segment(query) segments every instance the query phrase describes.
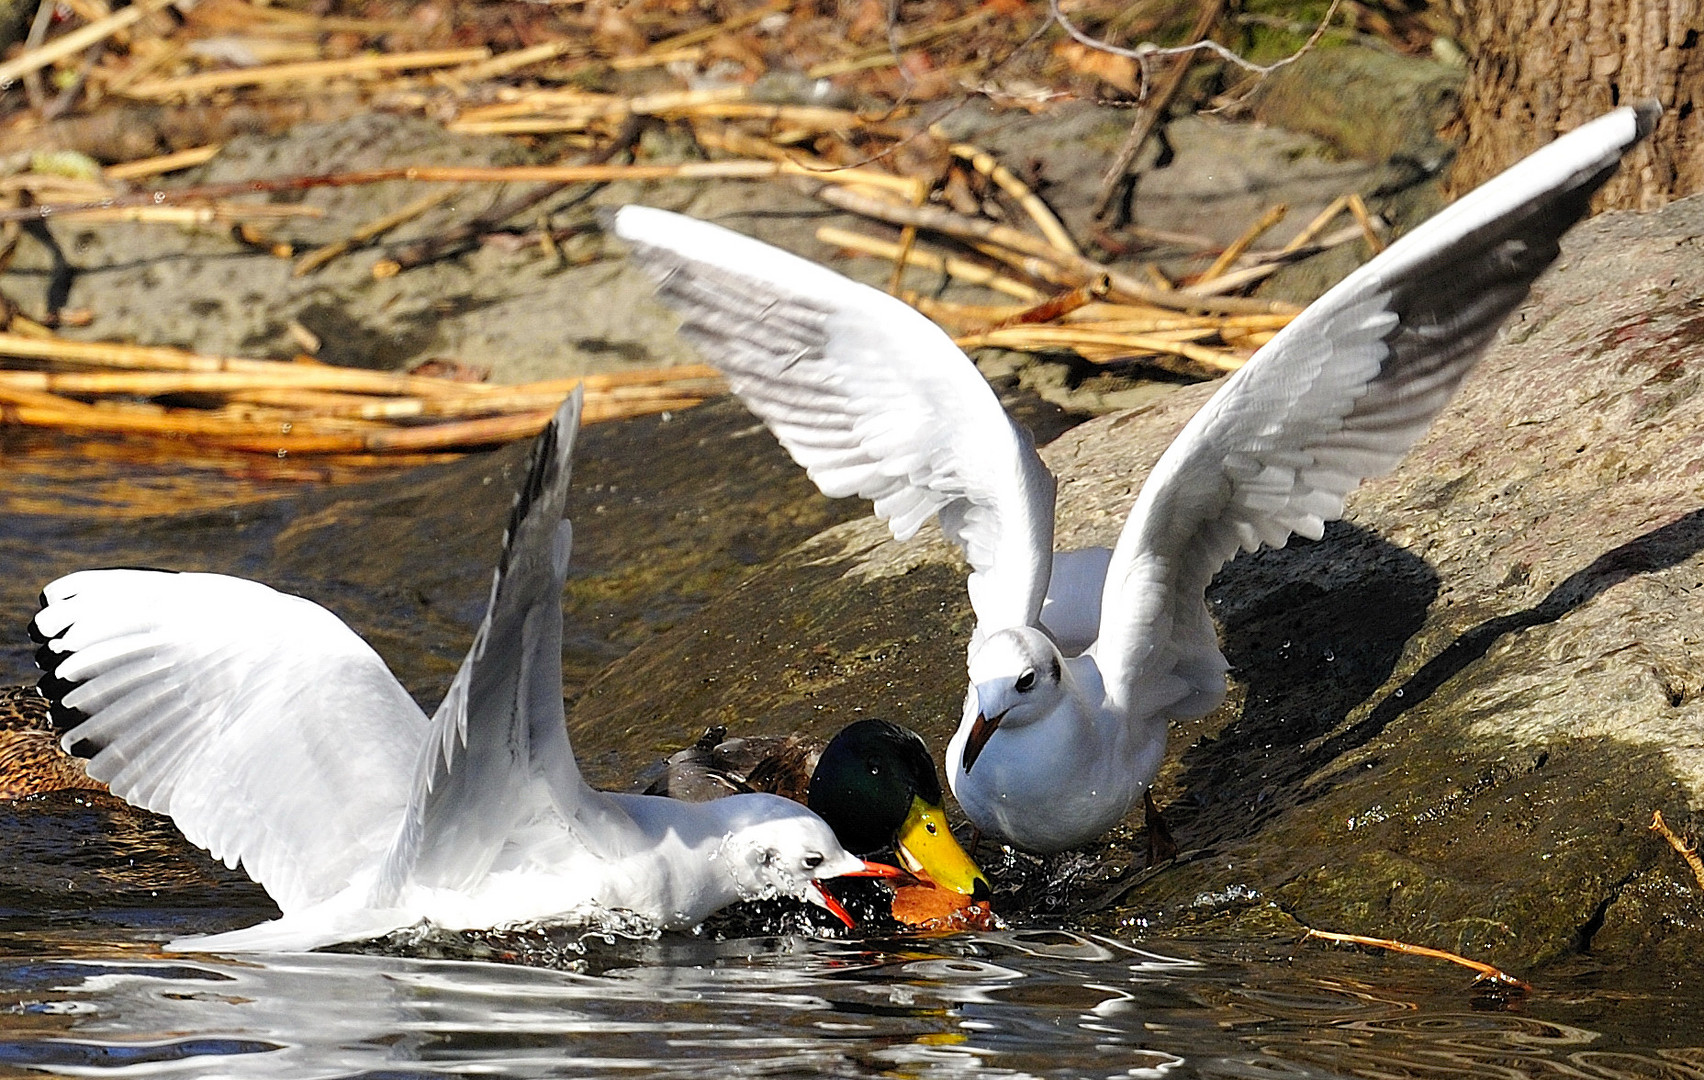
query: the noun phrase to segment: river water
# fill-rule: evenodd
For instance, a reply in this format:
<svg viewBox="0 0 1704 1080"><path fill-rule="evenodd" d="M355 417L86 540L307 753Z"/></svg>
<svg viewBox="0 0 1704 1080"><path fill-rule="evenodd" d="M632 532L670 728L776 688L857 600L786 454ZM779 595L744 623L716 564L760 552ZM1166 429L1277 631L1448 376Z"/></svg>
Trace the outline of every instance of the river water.
<svg viewBox="0 0 1704 1080"><path fill-rule="evenodd" d="M722 920L704 933L633 941L559 930L507 939L391 943L388 949L240 959L163 954L161 940L253 923L273 911L259 888L193 851L165 824L97 795L63 793L0 807L0 1074L142 1076L1031 1076L1704 1077L1704 981L1697 970L1630 975L1593 969L1589 956L1535 976L1529 993L1473 984L1470 972L1435 961L1300 942L1293 936L1156 940L1101 933L1012 910L1003 931L872 939L806 928L797 917ZM12 433L0 439L0 681L34 677L25 624L41 585L58 574L93 565L149 565L246 574L326 603L370 639L429 709L447 685L479 615L523 447L476 459L317 485L238 461L187 470L175 456ZM824 502L737 407L721 404L687 414L587 429L576 459L576 573L567 594L567 691L787 547L862 508Z"/></svg>

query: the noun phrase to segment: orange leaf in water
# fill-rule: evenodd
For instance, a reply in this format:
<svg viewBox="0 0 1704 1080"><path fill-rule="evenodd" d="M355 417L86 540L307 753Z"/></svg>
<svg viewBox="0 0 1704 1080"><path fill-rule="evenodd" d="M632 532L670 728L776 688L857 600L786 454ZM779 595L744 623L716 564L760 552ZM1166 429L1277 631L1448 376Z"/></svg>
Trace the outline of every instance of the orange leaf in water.
<svg viewBox="0 0 1704 1080"><path fill-rule="evenodd" d="M930 884L921 883L896 889L892 909L893 919L907 926L918 929L943 931L996 928L995 918L988 903L971 900L962 894Z"/></svg>

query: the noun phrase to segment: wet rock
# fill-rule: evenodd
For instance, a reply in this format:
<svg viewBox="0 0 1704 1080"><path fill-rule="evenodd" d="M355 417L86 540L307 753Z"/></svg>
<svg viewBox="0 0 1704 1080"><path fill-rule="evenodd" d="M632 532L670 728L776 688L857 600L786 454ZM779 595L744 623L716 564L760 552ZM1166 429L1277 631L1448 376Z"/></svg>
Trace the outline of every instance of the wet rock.
<svg viewBox="0 0 1704 1080"><path fill-rule="evenodd" d="M1431 433L1392 476L1366 484L1322 541L1235 559L1208 593L1233 667L1233 694L1219 712L1178 726L1155 789L1184 853L1173 865L1138 873L1128 826L1070 863L1015 874L1028 882L1048 877L1050 904L1092 924L1179 929L1203 924L1268 930L1275 919L1453 949L1518 971L1551 961L1637 968L1697 955L1704 900L1683 862L1645 827L1657 809L1678 829L1704 821L1704 702L1695 658L1704 629L1704 393L1704 199L1691 198L1650 216L1611 215L1584 225ZM577 748L611 773L635 772L654 748L684 745L711 722L735 735L802 730L824 735L859 715L883 715L918 729L939 751L958 718L970 617L959 558L932 530L902 546L869 519L831 527L605 670L581 695L570 721ZM1213 387L1207 384L1070 430L1042 451L1060 478L1060 543L1111 543L1150 465Z"/></svg>

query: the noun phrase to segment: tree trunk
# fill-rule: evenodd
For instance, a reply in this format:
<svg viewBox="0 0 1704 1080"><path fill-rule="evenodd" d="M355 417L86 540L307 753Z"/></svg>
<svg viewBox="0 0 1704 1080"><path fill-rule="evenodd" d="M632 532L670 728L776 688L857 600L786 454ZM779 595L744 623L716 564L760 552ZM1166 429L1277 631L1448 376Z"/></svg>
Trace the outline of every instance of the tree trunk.
<svg viewBox="0 0 1704 1080"><path fill-rule="evenodd" d="M1656 98L1666 110L1652 138L1635 150L1597 198L1600 207L1651 208L1704 187L1704 63L1704 0L1452 0L1471 69L1462 97L1462 146L1449 182L1454 193L1466 191L1562 133L1615 106L1643 98Z"/></svg>

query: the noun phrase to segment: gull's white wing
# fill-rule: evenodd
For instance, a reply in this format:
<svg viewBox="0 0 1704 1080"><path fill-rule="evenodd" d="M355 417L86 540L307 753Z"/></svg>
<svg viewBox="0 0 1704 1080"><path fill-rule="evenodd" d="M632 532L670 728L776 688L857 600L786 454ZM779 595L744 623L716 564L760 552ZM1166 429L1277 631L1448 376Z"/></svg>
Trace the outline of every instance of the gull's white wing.
<svg viewBox="0 0 1704 1080"><path fill-rule="evenodd" d="M1054 479L1037 456L1030 436L1012 421L975 367L940 328L902 302L804 259L717 226L658 210L628 205L615 214L615 231L632 245L635 260L658 281L660 298L681 316L683 336L727 376L733 390L766 425L826 495L868 498L899 540L909 538L932 515L938 515L944 533L962 548L973 569L968 585L980 636L1006 627L1035 624L1047 587L1053 537Z"/></svg>
<svg viewBox="0 0 1704 1080"><path fill-rule="evenodd" d="M427 720L374 651L339 619L319 605L251 581L219 575L139 570L90 570L61 577L47 586L31 628L44 678L67 749L89 758L88 771L133 804L170 816L186 837L234 867L240 862L287 913L335 894L382 858L402 817Z"/></svg>
<svg viewBox="0 0 1704 1080"><path fill-rule="evenodd" d="M1225 663L1202 595L1214 572L1238 550L1283 545L1292 532L1318 539L1326 522L1340 517L1347 494L1363 479L1390 471L1427 428L1539 274L1557 257L1559 237L1586 213L1590 197L1615 171L1623 153L1650 132L1660 110L1652 105L1616 110L1551 143L1445 209L1331 289L1267 344L1207 402L1156 464L1117 543L1103 596L1101 635L1092 648L1110 696L1137 716L1197 716L1223 700Z"/></svg>
<svg viewBox="0 0 1704 1080"><path fill-rule="evenodd" d="M562 595L571 550L571 526L563 517L582 396L577 387L533 445L525 481L514 502L485 617L447 695L434 716L417 765L408 811L382 874L374 903L383 905L406 884L455 889L472 884L509 854L506 845L558 844L550 859L627 842L631 824L582 781L567 736L562 685Z"/></svg>

